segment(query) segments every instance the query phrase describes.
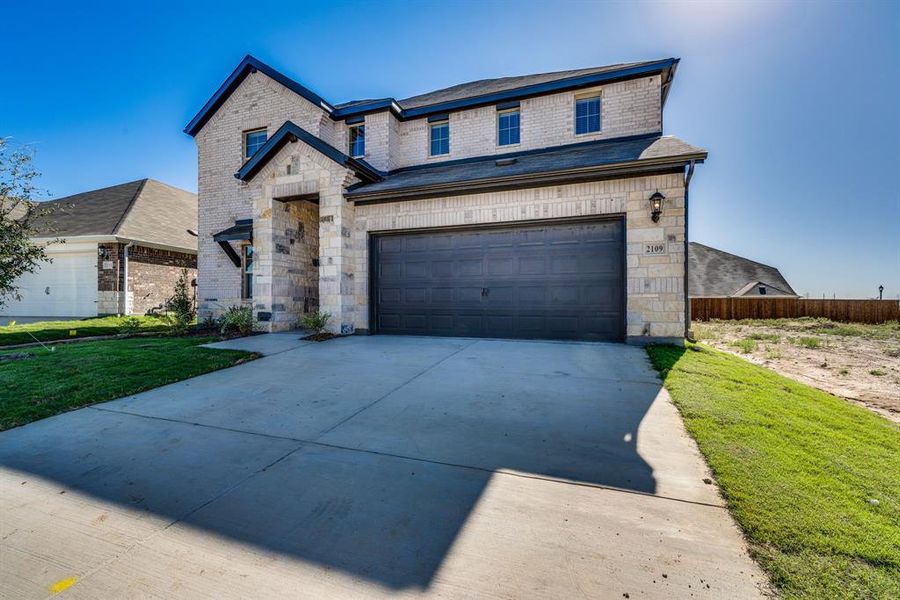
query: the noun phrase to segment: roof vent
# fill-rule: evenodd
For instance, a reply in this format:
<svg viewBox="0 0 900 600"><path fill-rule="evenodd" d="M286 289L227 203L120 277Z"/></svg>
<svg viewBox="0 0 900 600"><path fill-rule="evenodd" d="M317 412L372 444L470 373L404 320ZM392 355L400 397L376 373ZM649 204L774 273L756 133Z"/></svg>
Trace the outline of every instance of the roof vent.
<svg viewBox="0 0 900 600"><path fill-rule="evenodd" d="M499 167L502 166L508 166L517 163L517 158L505 158L503 159L499 159L495 161L495 165Z"/></svg>

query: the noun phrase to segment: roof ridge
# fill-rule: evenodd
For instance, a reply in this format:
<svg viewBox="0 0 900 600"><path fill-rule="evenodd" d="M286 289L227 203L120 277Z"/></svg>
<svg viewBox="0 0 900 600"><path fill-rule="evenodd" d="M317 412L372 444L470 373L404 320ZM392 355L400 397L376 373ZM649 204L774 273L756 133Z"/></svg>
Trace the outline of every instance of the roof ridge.
<svg viewBox="0 0 900 600"><path fill-rule="evenodd" d="M519 78L539 76L550 76L585 71L605 69L616 69L658 62L666 59L656 59L647 61L639 61L592 66L539 73L527 73L497 77L490 77L457 83L417 94L398 100L398 102L404 102L417 97L431 94L451 89L456 87L489 82L495 82ZM571 78L579 77L579 75L570 75L559 80L561 81ZM526 87L529 85L526 84L519 87Z"/></svg>
<svg viewBox="0 0 900 600"><path fill-rule="evenodd" d="M112 230L112 234L116 235L130 213L137 199L143 191L149 178L140 179L140 184L131 199L128 205L120 218Z"/></svg>

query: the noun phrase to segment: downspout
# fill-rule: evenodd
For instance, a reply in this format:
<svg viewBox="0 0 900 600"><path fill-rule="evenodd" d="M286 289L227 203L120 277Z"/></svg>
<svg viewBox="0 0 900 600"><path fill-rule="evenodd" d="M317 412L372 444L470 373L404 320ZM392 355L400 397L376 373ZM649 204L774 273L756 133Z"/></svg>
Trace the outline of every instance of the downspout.
<svg viewBox="0 0 900 600"><path fill-rule="evenodd" d="M683 282L685 299L684 316L684 336L689 341L694 342L693 335L690 329L691 319L691 302L689 294L689 280L688 276L689 264L688 212L689 187L694 171L695 165L695 161L691 159L684 180L684 284Z"/></svg>
<svg viewBox="0 0 900 600"><path fill-rule="evenodd" d="M129 316L130 312L129 310L128 291L129 287L128 283L129 271L129 248L133 246L135 242L129 242L124 247L123 259L124 263L124 287L123 285L124 293L124 310L123 312L124 316Z"/></svg>

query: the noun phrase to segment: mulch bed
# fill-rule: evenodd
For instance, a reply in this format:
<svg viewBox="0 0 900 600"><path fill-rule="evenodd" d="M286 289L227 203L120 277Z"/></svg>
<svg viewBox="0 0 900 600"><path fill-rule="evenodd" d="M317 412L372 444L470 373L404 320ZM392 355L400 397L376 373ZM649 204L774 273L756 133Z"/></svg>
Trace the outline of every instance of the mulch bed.
<svg viewBox="0 0 900 600"><path fill-rule="evenodd" d="M327 332L321 332L323 333L313 334L300 338L303 340L321 342L340 337L342 337L341 335Z"/></svg>

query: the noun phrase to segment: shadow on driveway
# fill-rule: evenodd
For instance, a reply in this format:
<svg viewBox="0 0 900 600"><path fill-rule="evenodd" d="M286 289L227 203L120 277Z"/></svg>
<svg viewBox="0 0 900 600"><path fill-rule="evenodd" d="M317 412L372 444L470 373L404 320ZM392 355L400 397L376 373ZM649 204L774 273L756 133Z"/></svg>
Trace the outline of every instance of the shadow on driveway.
<svg viewBox="0 0 900 600"><path fill-rule="evenodd" d="M428 588L496 471L655 494L657 487L653 471L636 450L638 428L661 388L640 349L616 345L356 336L303 347L100 406L75 411L0 434L0 463L4 467L3 486L22 485L32 476L160 519L160 527L176 522L395 588ZM4 543L12 547L40 541L11 535ZM514 521L522 516L514 511L497 517ZM26 504L8 508L23 511L42 509Z"/></svg>

